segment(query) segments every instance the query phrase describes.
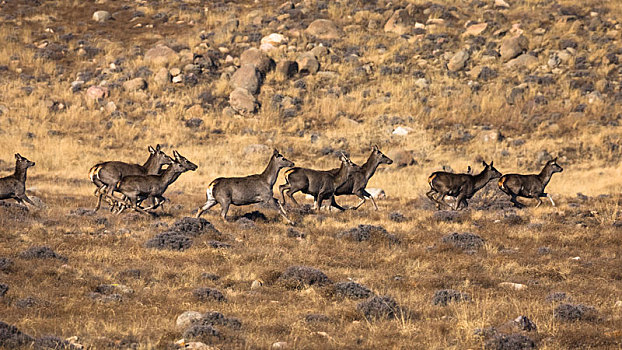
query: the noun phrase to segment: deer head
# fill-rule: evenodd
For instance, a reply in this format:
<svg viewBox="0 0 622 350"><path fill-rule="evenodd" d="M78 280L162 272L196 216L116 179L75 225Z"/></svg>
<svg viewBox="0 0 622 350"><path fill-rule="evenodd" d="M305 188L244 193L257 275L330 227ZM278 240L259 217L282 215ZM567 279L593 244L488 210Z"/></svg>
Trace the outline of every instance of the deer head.
<svg viewBox="0 0 622 350"><path fill-rule="evenodd" d="M276 149L274 149L272 157L273 159L276 163L279 169L280 168L288 167L292 167L294 166L294 162L292 162L287 159Z"/></svg>
<svg viewBox="0 0 622 350"><path fill-rule="evenodd" d="M376 160L377 164L385 164L389 165L393 163L393 160L388 157L382 153L379 149L377 145L374 145L372 149L374 159Z"/></svg>
<svg viewBox="0 0 622 350"><path fill-rule="evenodd" d="M490 164L488 164L484 161L482 162L485 167L484 172L488 174L490 179L500 178L502 175L493 165L494 162L492 160Z"/></svg>
<svg viewBox="0 0 622 350"><path fill-rule="evenodd" d="M33 162L22 156L18 153L15 154L16 162L16 167L20 169L27 169L30 167L31 167L35 166L35 162Z"/></svg>
<svg viewBox="0 0 622 350"><path fill-rule="evenodd" d="M168 165L172 164L173 160L170 156L166 155L161 149L161 148L160 144L157 144L155 149L151 146L147 147L150 153L155 159L156 164L160 165L158 166Z"/></svg>
<svg viewBox="0 0 622 350"><path fill-rule="evenodd" d="M548 167L551 169L551 173L562 172L563 170L563 168L557 164L557 157L547 162L546 167Z"/></svg>
<svg viewBox="0 0 622 350"><path fill-rule="evenodd" d="M174 164L176 163L180 165L181 166L180 170L183 171L195 171L198 167L198 166L190 161L186 158L181 155L175 150L173 152L174 158L175 156Z"/></svg>

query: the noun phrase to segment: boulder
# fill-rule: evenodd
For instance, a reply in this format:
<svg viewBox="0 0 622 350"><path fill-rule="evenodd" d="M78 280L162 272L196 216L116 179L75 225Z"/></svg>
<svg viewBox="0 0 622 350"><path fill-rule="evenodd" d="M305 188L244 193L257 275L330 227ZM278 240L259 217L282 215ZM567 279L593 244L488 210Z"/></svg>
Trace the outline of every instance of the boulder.
<svg viewBox="0 0 622 350"><path fill-rule="evenodd" d="M414 21L406 9L399 9L401 10L396 10L385 24L384 31L394 33L400 35L407 34L411 29L411 22L415 22Z"/></svg>
<svg viewBox="0 0 622 350"><path fill-rule="evenodd" d="M243 88L237 88L229 95L229 102L232 108L236 111L242 113L251 113L255 112L256 108L256 101L253 95L247 90Z"/></svg>
<svg viewBox="0 0 622 350"><path fill-rule="evenodd" d="M284 60L279 62L276 66L276 70L277 76L278 76L282 79L286 79L291 77L298 73L298 63L294 61L286 60Z"/></svg>
<svg viewBox="0 0 622 350"><path fill-rule="evenodd" d="M238 69L231 77L230 84L234 89L239 88L245 89L252 94L254 94L258 92L260 80L259 74L255 66L251 64L245 64Z"/></svg>
<svg viewBox="0 0 622 350"><path fill-rule="evenodd" d="M165 85L172 81L171 80L172 77L167 68L163 67L158 70L154 77L154 81L155 83L161 85Z"/></svg>
<svg viewBox="0 0 622 350"><path fill-rule="evenodd" d="M473 36L477 36L481 34L487 29L488 25L488 23L484 22L485 23L481 23L473 24L467 27L465 33L464 31L464 35L469 36L469 35Z"/></svg>
<svg viewBox="0 0 622 350"><path fill-rule="evenodd" d="M468 51L462 50L454 54L448 63L447 66L450 71L455 72L463 69L464 68L469 57Z"/></svg>
<svg viewBox="0 0 622 350"><path fill-rule="evenodd" d="M528 49L529 42L527 38L522 35L506 38L501 45L500 52L502 60L506 62L518 56L522 53Z"/></svg>
<svg viewBox="0 0 622 350"><path fill-rule="evenodd" d="M323 19L317 19L310 24L305 31L308 34L314 36L319 39L324 40L335 40L340 38L342 34L338 27L331 20Z"/></svg>
<svg viewBox="0 0 622 350"><path fill-rule="evenodd" d="M316 56L309 52L307 52L302 54L295 60L298 65L298 69L301 74L314 74L318 72L320 66Z"/></svg>
<svg viewBox="0 0 622 350"><path fill-rule="evenodd" d="M286 44L288 41L287 37L281 34L275 33L269 34L271 35L266 36L261 39L261 44L269 44L275 47L278 47L279 45Z"/></svg>
<svg viewBox="0 0 622 350"><path fill-rule="evenodd" d="M143 59L146 63L151 63L151 64L163 66L171 63L177 60L178 57L176 52L170 48L164 45L157 45L146 52Z"/></svg>
<svg viewBox="0 0 622 350"><path fill-rule="evenodd" d="M87 99L92 100L96 100L104 98L108 96L109 96L109 92L108 88L100 86L92 86L87 89L86 94Z"/></svg>
<svg viewBox="0 0 622 350"><path fill-rule="evenodd" d="M262 73L266 73L273 68L274 62L268 57L264 51L254 48L250 48L243 52L240 57L240 65L244 66L248 64L254 65L257 70Z"/></svg>
<svg viewBox="0 0 622 350"><path fill-rule="evenodd" d="M101 23L105 22L111 19L113 19L112 18L111 14L107 11L99 10L101 11L98 11L94 12L92 17L94 21Z"/></svg>
<svg viewBox="0 0 622 350"><path fill-rule="evenodd" d="M145 90L147 87L147 83L144 78L140 77L129 80L123 83L123 86L124 90L129 91L134 91Z"/></svg>
<svg viewBox="0 0 622 350"><path fill-rule="evenodd" d="M523 68L531 69L538 65L538 59L530 54L521 54L521 55L507 62L505 65L506 68L512 70Z"/></svg>

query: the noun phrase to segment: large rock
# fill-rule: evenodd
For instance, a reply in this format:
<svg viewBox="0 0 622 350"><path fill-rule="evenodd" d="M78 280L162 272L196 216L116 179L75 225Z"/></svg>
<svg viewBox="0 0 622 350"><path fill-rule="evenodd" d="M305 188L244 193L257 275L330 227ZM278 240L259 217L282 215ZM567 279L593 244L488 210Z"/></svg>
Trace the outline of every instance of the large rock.
<svg viewBox="0 0 622 350"><path fill-rule="evenodd" d="M98 11L94 12L92 17L94 21L102 23L112 19L112 18L111 14L107 11L99 10L101 11Z"/></svg>
<svg viewBox="0 0 622 350"><path fill-rule="evenodd" d="M469 57L468 51L462 50L452 56L452 57L448 63L447 66L449 70L455 72L463 69L464 68Z"/></svg>
<svg viewBox="0 0 622 350"><path fill-rule="evenodd" d="M257 93L259 88L259 75L257 70L254 65L250 64L245 64L238 69L232 76L230 81L230 85L234 88L242 88L247 90L252 94Z"/></svg>
<svg viewBox="0 0 622 350"><path fill-rule="evenodd" d="M86 94L87 99L92 100L96 100L104 98L108 96L109 96L109 92L108 88L100 86L92 86L87 89Z"/></svg>
<svg viewBox="0 0 622 350"><path fill-rule="evenodd" d="M161 85L165 85L171 82L172 77L167 68L163 67L158 70L154 77L154 82L157 84Z"/></svg>
<svg viewBox="0 0 622 350"><path fill-rule="evenodd" d="M288 39L284 35L276 33L273 33L267 36L266 36L261 39L261 44L269 44L275 47L277 47L288 42Z"/></svg>
<svg viewBox="0 0 622 350"><path fill-rule="evenodd" d="M229 102L232 108L236 111L242 113L253 113L256 108L256 101L253 95L247 90L243 88L237 88L229 95Z"/></svg>
<svg viewBox="0 0 622 350"><path fill-rule="evenodd" d="M521 54L521 55L509 61L505 64L505 67L512 70L516 69L525 68L530 69L538 65L538 59L530 54Z"/></svg>
<svg viewBox="0 0 622 350"><path fill-rule="evenodd" d="M276 69L277 76L282 79L286 79L291 77L298 73L298 66L297 62L288 60L282 60L277 64Z"/></svg>
<svg viewBox="0 0 622 350"><path fill-rule="evenodd" d="M324 19L319 19L314 21L309 25L305 31L308 34L316 37L323 40L335 40L341 38L341 32L337 26L332 21Z"/></svg>
<svg viewBox="0 0 622 350"><path fill-rule="evenodd" d="M468 26L464 34L464 35L469 36L469 35L476 36L480 35L481 34L487 29L488 25L488 23L484 22L482 23L473 24L469 26Z"/></svg>
<svg viewBox="0 0 622 350"><path fill-rule="evenodd" d="M149 49L145 54L143 59L146 63L150 63L156 65L166 65L176 61L178 57L176 52L170 48L164 45L158 45L153 48Z"/></svg>
<svg viewBox="0 0 622 350"><path fill-rule="evenodd" d="M274 62L268 57L264 51L254 48L250 48L242 53L240 57L240 65L248 65L246 64L254 65L257 70L262 73L266 73L273 68Z"/></svg>
<svg viewBox="0 0 622 350"><path fill-rule="evenodd" d="M314 74L318 72L319 68L319 63L316 57L310 52L307 52L302 54L295 60L298 65L298 69L301 74Z"/></svg>
<svg viewBox="0 0 622 350"><path fill-rule="evenodd" d="M515 36L505 39L502 43L500 50L501 57L503 61L508 61L518 56L522 53L528 49L529 42L527 38L522 35Z"/></svg>
<svg viewBox="0 0 622 350"><path fill-rule="evenodd" d="M411 28L411 25L414 21L408 11L404 9L399 9L401 10L396 10L386 23L384 27L384 32L391 32L400 35L402 35L410 32Z"/></svg>
<svg viewBox="0 0 622 350"><path fill-rule="evenodd" d="M147 83L144 78L140 77L129 80L123 83L123 88L127 91L132 91L145 90L147 87Z"/></svg>

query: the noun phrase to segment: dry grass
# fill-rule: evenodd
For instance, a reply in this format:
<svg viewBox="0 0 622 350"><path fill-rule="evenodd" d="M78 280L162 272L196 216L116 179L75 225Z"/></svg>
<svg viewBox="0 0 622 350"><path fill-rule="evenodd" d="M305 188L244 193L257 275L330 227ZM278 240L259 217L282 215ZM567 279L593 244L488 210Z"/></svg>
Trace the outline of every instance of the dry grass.
<svg viewBox="0 0 622 350"><path fill-rule="evenodd" d="M426 34L448 34L445 40L392 35L381 30L393 10L411 3L423 7L428 1L385 2L345 1L334 2L302 1L290 19L277 20L279 2L100 2L62 1L55 4L19 1L0 4L0 175L10 174L17 151L37 163L27 181L28 192L46 205L26 214L13 205L0 205L0 255L15 262L11 270L0 273L0 282L9 285L9 293L0 299L0 319L31 335L77 336L89 348L167 348L185 332L175 327L175 318L185 310L218 311L243 322L240 331L217 326L224 336L211 342L219 348L266 348L281 340L293 348L405 348L448 349L485 348L485 341L473 331L499 325L525 314L539 326L533 337L540 349L587 348L617 349L622 348L620 306L621 230L613 225L620 217L620 88L620 65L606 63L606 55L620 49L622 6L616 2L563 0L559 6L576 6L585 16L573 21L562 18L557 7L542 1L508 1L512 8L500 11L462 1L445 1L429 18L451 18L446 25L427 25ZM204 200L204 187L215 177L243 175L262 171L273 146L298 165L326 169L339 164L331 150L347 150L355 162L362 163L375 143L388 155L401 150L411 151L418 164L406 167L382 166L367 187L382 187L388 195L376 213L368 203L358 211L293 214L305 239L291 238L277 213L258 207L231 208L233 217L258 209L269 217L249 229L236 222L222 222L214 208L207 217L223 234L229 249L212 249L207 236L196 237L191 248L185 252L145 249L145 242L182 217L191 215ZM166 194L171 201L160 218L150 220L137 214L80 216L75 211L96 204L87 175L92 164L111 159L144 163L147 145L163 144L167 152L175 149L199 166L196 172L184 173ZM538 172L548 155L558 156L565 172L555 175L547 188L560 206L511 211L507 199L492 186L474 198L462 221L439 221L425 195L428 174L448 165L458 172L492 159L501 172ZM274 60L292 59L320 42L302 31L314 18L329 18L346 31L342 39L328 43L331 52L320 59L321 71L334 72L282 80L268 72L258 98L262 105L258 115L246 116L224 114L231 88L227 79L233 68L220 48L236 59L245 48L258 46L257 34L286 33L290 43L270 53ZM329 286L288 289L278 279L279 274L294 264L319 268L334 282L355 280L379 295L389 295L410 312L392 320L368 321L357 309L358 300L336 298ZM160 68L144 62L143 54L157 42L210 56L219 66L198 75L198 84L156 85L148 75L146 91L128 93L120 87L123 81ZM530 41L529 50L538 52L538 66L530 71L509 71L500 60L482 55L488 43L498 49L502 37L492 33L519 23ZM547 294L564 291L576 302L597 308L598 319L568 322L554 318L556 304L546 301ZM339 238L339 233L361 224L380 225L400 239L400 245L379 239L358 243ZM485 238L485 246L472 255L441 243L442 236L455 232L471 232ZM546 61L566 37L578 41L577 54L553 74ZM134 290L119 301L103 303L90 297L97 285L121 283ZM432 297L438 289L453 289L470 294L472 302L433 306ZM461 35L468 19L491 22L483 46ZM451 73L444 67L450 54L468 46L474 50L465 71ZM33 246L49 246L68 261L20 259L19 253ZM603 100L594 102L588 93L571 87L575 72L585 70ZM287 117L272 104L276 93L301 100L295 116ZM198 302L191 293L200 286L222 290L227 302ZM111 95L102 101L87 101L86 87L107 83ZM471 77L469 72L480 64L497 71L498 76L487 81ZM91 20L93 11L102 9L112 12L116 21L100 25ZM80 92L71 92L71 83L84 71L93 75ZM39 56L47 46L65 45L59 60ZM508 105L510 89L526 82L522 97ZM591 10L599 10L603 25L590 32ZM509 290L499 286L502 281L525 284L526 290ZM40 302L31 308L19 308L19 300L32 296ZM306 323L306 314L325 314L328 322ZM502 133L502 141L483 141L489 131ZM263 10L263 24L254 26L253 10ZM398 125L413 129L407 136L392 135ZM196 129L184 126L191 117L204 121ZM399 210L408 220L392 222L390 214ZM552 84L534 82L533 76L554 78ZM168 67L182 69L189 59L181 59ZM115 114L103 108L110 100L117 105ZM253 280L263 280L262 288L250 290ZM227 30L236 17L241 23L236 30ZM355 205L356 198L338 198L347 205ZM590 66L577 69L583 55ZM218 275L217 281L205 278L205 272ZM430 86L418 85L422 73ZM533 34L540 27L547 29L543 35ZM389 75L386 69L403 69Z"/></svg>

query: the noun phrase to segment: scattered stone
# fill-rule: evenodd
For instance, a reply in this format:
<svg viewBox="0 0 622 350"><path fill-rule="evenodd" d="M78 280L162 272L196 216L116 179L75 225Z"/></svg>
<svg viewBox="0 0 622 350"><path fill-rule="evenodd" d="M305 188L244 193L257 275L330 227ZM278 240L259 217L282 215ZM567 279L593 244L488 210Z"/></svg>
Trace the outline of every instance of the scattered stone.
<svg viewBox="0 0 622 350"><path fill-rule="evenodd" d="M480 236L470 233L452 233L442 238L443 243L451 245L455 247L466 251L471 250L476 250L480 248L484 245L485 241Z"/></svg>
<svg viewBox="0 0 622 350"><path fill-rule="evenodd" d="M526 316L520 316L515 319L511 321L519 330L524 331L530 332L533 331L537 331L537 327L535 323Z"/></svg>
<svg viewBox="0 0 622 350"><path fill-rule="evenodd" d="M346 231L338 234L336 238L342 238L358 242L373 240L388 240L390 243L397 244L399 243L399 238L393 234L389 234L384 227L380 226L368 225L361 224L356 227Z"/></svg>
<svg viewBox="0 0 622 350"><path fill-rule="evenodd" d="M593 307L580 304L572 304L566 303L560 305L555 308L554 313L554 317L559 320L566 321L574 321L579 320L588 321L595 320L598 315L597 310Z"/></svg>
<svg viewBox="0 0 622 350"><path fill-rule="evenodd" d="M226 302L227 300L223 293L216 289L204 287L198 288L193 291L193 295L200 301L209 301Z"/></svg>
<svg viewBox="0 0 622 350"><path fill-rule="evenodd" d="M403 315L404 311L393 298L386 296L374 296L362 302L357 305L357 310L363 314L368 320L393 319L397 317L401 317Z"/></svg>
<svg viewBox="0 0 622 350"><path fill-rule="evenodd" d="M23 333L16 327L8 324L4 322L0 321L0 347L7 348L7 349L23 347L28 345L32 343L35 339L28 335Z"/></svg>
<svg viewBox="0 0 622 350"><path fill-rule="evenodd" d="M282 79L287 79L292 77L298 73L298 63L294 61L286 60L281 60L276 66L276 70L277 76Z"/></svg>
<svg viewBox="0 0 622 350"><path fill-rule="evenodd" d="M262 287L263 286L263 282L259 280L253 280L253 283L252 281L250 290L256 290Z"/></svg>
<svg viewBox="0 0 622 350"><path fill-rule="evenodd" d="M400 9L395 11L384 25L384 31L394 33L400 35L408 34L411 30L411 26L415 20L411 16L406 9Z"/></svg>
<svg viewBox="0 0 622 350"><path fill-rule="evenodd" d="M519 333L509 334L510 335L502 334L498 334L494 336L486 342L484 348L492 350L519 350L536 349L536 344L532 339L525 335Z"/></svg>
<svg viewBox="0 0 622 350"><path fill-rule="evenodd" d="M220 233L210 222L203 218L185 217L173 223L172 231L191 237L196 237L204 234L211 233L215 233L219 235Z"/></svg>
<svg viewBox="0 0 622 350"><path fill-rule="evenodd" d="M368 298L373 295L372 291L366 287L362 285L351 281L346 282L339 282L334 285L334 290L335 294L339 297L353 299L364 299Z"/></svg>
<svg viewBox="0 0 622 350"><path fill-rule="evenodd" d="M232 76L230 82L231 87L235 89L237 88L241 88L245 89L252 94L256 94L259 88L260 80L259 73L253 64L243 64Z"/></svg>
<svg viewBox="0 0 622 350"><path fill-rule="evenodd" d="M287 236L291 238L297 238L304 239L306 238L306 234L295 229L290 227L287 231Z"/></svg>
<svg viewBox="0 0 622 350"><path fill-rule="evenodd" d="M66 262L68 259L65 257L60 255L55 252L50 248L45 246L36 246L38 247L33 247L26 250L20 253L18 257L25 259L57 259Z"/></svg>
<svg viewBox="0 0 622 350"><path fill-rule="evenodd" d="M205 326L225 326L231 329L236 330L240 329L242 325L241 321L234 317L227 317L221 313L216 311L211 311L203 314L200 319L194 321L194 324L197 324Z"/></svg>
<svg viewBox="0 0 622 350"><path fill-rule="evenodd" d="M6 284L0 283L0 298L4 297L8 291L9 290L9 286Z"/></svg>
<svg viewBox="0 0 622 350"><path fill-rule="evenodd" d="M263 74L274 68L274 61L269 57L268 57L264 51L254 48L250 48L243 52L240 57L240 66L250 65L254 66L257 70Z"/></svg>
<svg viewBox="0 0 622 350"><path fill-rule="evenodd" d="M185 339L195 340L199 340L204 341L208 343L212 342L212 339L215 338L219 339L221 336L220 332L215 328L211 326L208 326L197 324L190 327L182 334Z"/></svg>
<svg viewBox="0 0 622 350"><path fill-rule="evenodd" d="M319 39L324 40L336 40L341 38L342 33L335 24L331 20L323 19L317 19L310 24L305 31L308 34L314 36Z"/></svg>
<svg viewBox="0 0 622 350"><path fill-rule="evenodd" d="M288 343L283 341L279 341L272 344L272 349L287 349L289 348L289 344Z"/></svg>
<svg viewBox="0 0 622 350"><path fill-rule="evenodd" d="M477 36L481 34L487 29L488 25L488 23L484 22L482 23L473 24L469 26L468 26L464 34L464 35L471 36Z"/></svg>
<svg viewBox="0 0 622 350"><path fill-rule="evenodd" d="M408 135L409 133L413 131L413 129L409 127L399 126L397 128L396 127L392 133L393 135L404 136Z"/></svg>
<svg viewBox="0 0 622 350"><path fill-rule="evenodd" d="M92 86L87 89L86 94L87 99L92 100L97 100L102 99L109 96L109 90L107 87L97 86Z"/></svg>
<svg viewBox="0 0 622 350"><path fill-rule="evenodd" d="M134 91L145 90L148 86L146 81L143 77L139 77L127 81L123 83L123 86L124 90L132 92Z"/></svg>
<svg viewBox="0 0 622 350"><path fill-rule="evenodd" d="M49 336L44 336L36 339L33 345L34 349L53 349L74 350L81 349L68 341L55 336L47 335Z"/></svg>
<svg viewBox="0 0 622 350"><path fill-rule="evenodd" d="M409 150L397 149L399 150L393 150L388 152L388 156L393 160L393 164L399 168L415 165L418 164L414 158L413 152Z"/></svg>
<svg viewBox="0 0 622 350"><path fill-rule="evenodd" d="M206 244L212 248L217 249L227 249L232 247L231 244L214 240L208 240Z"/></svg>
<svg viewBox="0 0 622 350"><path fill-rule="evenodd" d="M266 36L261 39L261 44L269 44L273 46L277 47L288 42L288 39L284 35L276 33L269 34L271 35Z"/></svg>
<svg viewBox="0 0 622 350"><path fill-rule="evenodd" d="M500 284L499 282L499 287L516 290L523 290L527 288L527 286L523 284L510 282L501 282Z"/></svg>
<svg viewBox="0 0 622 350"><path fill-rule="evenodd" d="M501 57L504 62L508 61L518 56L522 53L528 49L529 42L527 38L522 35L517 35L519 36L510 37L503 40L500 50Z"/></svg>
<svg viewBox="0 0 622 350"><path fill-rule="evenodd" d="M451 302L457 302L455 303L466 301L471 301L471 298L469 294L450 289L443 290L437 290L434 295L431 302L435 305L446 306Z"/></svg>
<svg viewBox="0 0 622 350"><path fill-rule="evenodd" d="M181 329L185 329L191 325L195 322L201 319L202 316L201 313L194 311L185 311L177 317L176 322L176 326Z"/></svg>
<svg viewBox="0 0 622 350"><path fill-rule="evenodd" d="M280 278L286 287L294 289L301 289L307 286L323 286L332 283L328 277L321 271L312 267L302 266L291 266L284 271Z"/></svg>
<svg viewBox="0 0 622 350"><path fill-rule="evenodd" d="M314 74L318 72L320 66L318 61L314 55L310 52L306 52L298 56L296 60L297 66L298 64L299 73L304 75L307 74Z"/></svg>
<svg viewBox="0 0 622 350"><path fill-rule="evenodd" d="M200 118L190 118L184 122L185 126L192 129L196 129L200 127L204 123L202 119Z"/></svg>
<svg viewBox="0 0 622 350"><path fill-rule="evenodd" d="M101 11L95 11L93 14L92 19L97 22L102 23L112 19L112 18L111 14L107 11L99 10Z"/></svg>
<svg viewBox="0 0 622 350"><path fill-rule="evenodd" d="M13 262L10 258L2 257L0 257L0 272L7 273L11 272L14 263Z"/></svg>
<svg viewBox="0 0 622 350"><path fill-rule="evenodd" d="M366 188L365 190L370 194L372 198L377 199L386 199L386 194L384 190L380 188Z"/></svg>
<svg viewBox="0 0 622 350"><path fill-rule="evenodd" d="M174 62L177 60L178 56L176 52L167 46L163 45L157 45L146 52L143 59L145 63L149 63L158 66L164 66Z"/></svg>
<svg viewBox="0 0 622 350"><path fill-rule="evenodd" d="M172 75L170 74L168 69L164 67L161 67L155 75L154 78L154 82L157 84L161 85L165 85L171 82Z"/></svg>
<svg viewBox="0 0 622 350"><path fill-rule="evenodd" d="M183 251L189 249L192 245L192 239L186 235L175 232L165 232L155 236L147 241L145 245L147 248L164 249Z"/></svg>
<svg viewBox="0 0 622 350"><path fill-rule="evenodd" d="M409 220L409 219L400 212L398 211L394 211L396 212L391 212L388 217L389 219L390 220L399 223L405 222Z"/></svg>
<svg viewBox="0 0 622 350"><path fill-rule="evenodd" d="M447 65L447 67L450 71L455 72L461 70L465 67L466 63L469 58L469 55L467 51L463 50L462 50L454 54L450 60Z"/></svg>
<svg viewBox="0 0 622 350"><path fill-rule="evenodd" d="M34 297L30 296L28 296L28 297L17 300L14 304L15 307L22 309L30 308L43 305L46 304L46 303Z"/></svg>
<svg viewBox="0 0 622 350"><path fill-rule="evenodd" d="M521 55L507 62L505 65L506 68L512 70L523 68L530 69L536 67L539 63L537 58L529 54L521 54Z"/></svg>
<svg viewBox="0 0 622 350"><path fill-rule="evenodd" d="M510 5L504 0L495 0L494 3L495 8L508 9L510 8Z"/></svg>
<svg viewBox="0 0 622 350"><path fill-rule="evenodd" d="M243 88L237 88L229 95L229 102L232 108L236 111L242 113L251 113L255 112L257 102L252 94L247 90Z"/></svg>

